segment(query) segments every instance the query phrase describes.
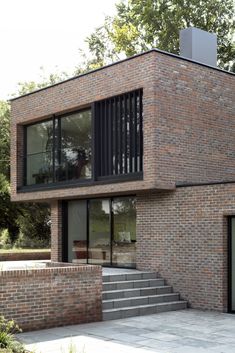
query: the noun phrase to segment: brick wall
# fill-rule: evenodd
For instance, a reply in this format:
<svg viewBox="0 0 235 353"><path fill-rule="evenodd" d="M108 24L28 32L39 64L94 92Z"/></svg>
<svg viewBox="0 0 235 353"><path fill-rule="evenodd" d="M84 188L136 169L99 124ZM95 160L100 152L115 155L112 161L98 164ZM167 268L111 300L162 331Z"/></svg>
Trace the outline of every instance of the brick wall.
<svg viewBox="0 0 235 353"><path fill-rule="evenodd" d="M60 201L55 201L51 202L51 260L57 262L61 262L62 260L62 206Z"/></svg>
<svg viewBox="0 0 235 353"><path fill-rule="evenodd" d="M174 188L174 185L156 185L157 181L153 177L155 168L154 163L155 158L149 140L153 141L154 136L154 132L152 128L154 120L154 97L155 61L155 53L154 52L106 68L64 83L16 100L12 102L11 107L12 108L11 117L12 122L11 129L11 134L12 138L11 145L11 187L11 192L12 200L17 201L21 201L51 200L60 198L77 197L82 197L120 193L124 194L141 190L152 189L157 187L164 188ZM143 107L144 115L144 130L148 134L146 139L144 139L144 149L148 157L144 162L144 166L145 172L144 181L139 181L116 183L109 185L100 185L65 188L50 190L42 190L35 192L19 193L16 188L22 186L23 182L23 176L21 167L23 164L22 154L23 140L22 128L18 133L18 146L16 149L16 144L17 126L46 118L54 114L91 106L92 102L101 99L137 89L143 87L144 91Z"/></svg>
<svg viewBox="0 0 235 353"><path fill-rule="evenodd" d="M0 313L8 319L14 319L24 331L42 329L52 327L91 322L102 320L101 300L102 282L101 267L97 266L77 266L60 264L56 264L55 268L52 263L51 268L39 269L12 270L10 271L0 271Z"/></svg>
<svg viewBox="0 0 235 353"><path fill-rule="evenodd" d="M235 184L198 187L177 188L176 192L168 192L154 193L147 195L138 195L137 200L137 268L156 270L173 286L175 291L179 291L183 298L187 299L193 308L208 309L227 311L227 215L235 215Z"/></svg>
<svg viewBox="0 0 235 353"><path fill-rule="evenodd" d="M155 153L156 180L161 180L161 182L188 183L235 180L235 79L234 75L185 61L174 59L170 56L156 55L155 108L155 137L152 143Z"/></svg>
<svg viewBox="0 0 235 353"><path fill-rule="evenodd" d="M235 84L234 75L155 51L142 55L116 64L21 98L12 101L11 148L11 171L12 201L33 201L42 200L51 202L52 212L52 260L61 261L62 243L61 205L58 200L63 199L88 198L99 196L130 194L138 194L137 239L137 261L139 267L156 269L173 284L194 307L222 310L226 308L226 219L223 212L234 212L233 185L174 189L176 184L186 183L235 181ZM43 190L27 192L20 192L17 188L22 186L23 180L22 168L23 134L22 125L47 118L53 114L65 112L90 106L92 102L129 91L134 90L143 87L143 116L144 152L143 161L144 179L137 181ZM158 192L163 189L172 191Z"/></svg>
<svg viewBox="0 0 235 353"><path fill-rule="evenodd" d="M40 251L40 250L36 252L34 251L30 252L30 251L25 252L21 251L22 252L16 252L12 251L1 253L0 251L0 261L14 261L33 260L48 260L51 258L50 251Z"/></svg>
<svg viewBox="0 0 235 353"><path fill-rule="evenodd" d="M61 198L87 197L135 192L158 189L174 189L175 183L181 183L235 180L235 165L234 161L235 139L235 81L233 75L211 68L154 51L102 69L24 97L12 101L12 116L11 171L12 199L16 201L29 200L49 200ZM22 186L23 181L22 168L23 162L22 155L23 143L22 124L30 123L50 116L54 114L90 106L92 102L139 88L143 88L144 170L144 181L137 181L57 189L23 193L17 192L17 186Z"/></svg>

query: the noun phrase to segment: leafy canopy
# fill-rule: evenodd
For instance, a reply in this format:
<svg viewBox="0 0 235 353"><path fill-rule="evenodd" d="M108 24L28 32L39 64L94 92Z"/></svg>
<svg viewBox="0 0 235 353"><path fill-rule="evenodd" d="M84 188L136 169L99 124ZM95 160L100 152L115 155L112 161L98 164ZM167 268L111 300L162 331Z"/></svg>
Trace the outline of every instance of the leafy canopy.
<svg viewBox="0 0 235 353"><path fill-rule="evenodd" d="M207 31L216 33L218 40L218 64L221 68L235 70L235 53L234 32L235 28L234 9L234 0L127 0L123 0L116 4L117 14L113 17L106 17L103 25L95 30L87 39L89 50L92 55L92 59L87 62L87 69L92 69L104 65L121 58L126 57L154 48L164 50L172 53L179 54L179 30L185 28L193 26Z"/></svg>
<svg viewBox="0 0 235 353"><path fill-rule="evenodd" d="M10 107L8 103L4 101L0 101L0 235L3 230L8 229L9 241L13 246L15 244L21 233L25 239L21 239L20 243L24 244L26 239L37 240L39 246L45 244L49 245L50 233L50 212L47 204L25 203L12 203L10 197L10 186L9 182L10 176ZM42 77L41 83L29 82L18 83L18 91L16 95L28 93L32 91L60 81L68 77L63 72L61 75L53 74L48 77ZM37 245L36 241L33 242Z"/></svg>
<svg viewBox="0 0 235 353"><path fill-rule="evenodd" d="M8 103L4 101L0 101L0 173L2 173L8 177L9 177L10 161L10 112L9 105Z"/></svg>

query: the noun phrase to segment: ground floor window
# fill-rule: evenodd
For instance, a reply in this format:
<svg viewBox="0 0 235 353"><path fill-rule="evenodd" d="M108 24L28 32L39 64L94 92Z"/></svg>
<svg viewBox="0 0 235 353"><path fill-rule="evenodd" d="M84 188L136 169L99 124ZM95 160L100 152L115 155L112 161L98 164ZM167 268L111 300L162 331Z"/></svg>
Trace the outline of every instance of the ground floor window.
<svg viewBox="0 0 235 353"><path fill-rule="evenodd" d="M81 263L98 264L106 266L126 267L134 268L136 264L136 200L134 197L126 196L125 197L105 198L101 198L86 200L74 200L68 201L65 210L66 222L64 238L64 243L66 243L67 254L65 254L65 261Z"/></svg>

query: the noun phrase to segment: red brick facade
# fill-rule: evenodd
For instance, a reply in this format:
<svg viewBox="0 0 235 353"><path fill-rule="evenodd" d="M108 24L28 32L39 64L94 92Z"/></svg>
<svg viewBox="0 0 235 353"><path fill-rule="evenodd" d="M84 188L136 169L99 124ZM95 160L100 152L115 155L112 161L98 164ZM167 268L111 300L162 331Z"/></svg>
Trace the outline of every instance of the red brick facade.
<svg viewBox="0 0 235 353"><path fill-rule="evenodd" d="M57 201L55 201L51 203L51 260L57 262L58 262L62 261L62 209L61 202Z"/></svg>
<svg viewBox="0 0 235 353"><path fill-rule="evenodd" d="M227 223L229 215L235 215L235 184L228 184L224 185L217 185L179 188L174 192L153 193L148 195L139 195L137 199L137 268L142 269L147 269L157 270L175 289L181 293L182 297L188 300L191 307L196 308L227 311L228 250L227 246L228 232Z"/></svg>
<svg viewBox="0 0 235 353"><path fill-rule="evenodd" d="M60 200L66 199L128 194L137 194L137 267L143 269L150 268L158 271L188 300L192 307L227 310L227 247L226 214L235 214L234 190L235 185L235 87L234 75L156 51L151 51L144 54L31 94L12 101L12 132L11 155L12 201L47 201L51 203L52 215L52 261L62 261L62 221ZM23 178L23 124L41 120L55 114L90 106L92 102L143 87L143 176L143 180L121 182L96 185L22 192ZM223 183L229 181L234 183L225 185L175 188L180 185L199 183Z"/></svg>
<svg viewBox="0 0 235 353"><path fill-rule="evenodd" d="M102 294L102 276L100 266L77 266L57 264L51 263L49 268L37 269L14 270L6 271L0 271L0 312L8 319L13 319L24 331L48 328L52 327L91 322L102 320L101 296Z"/></svg>
<svg viewBox="0 0 235 353"><path fill-rule="evenodd" d="M235 180L234 149L235 129L234 115L235 87L233 75L157 52L153 51L88 74L21 98L12 101L12 121L11 168L12 201L49 200L62 198L81 197L91 197L96 195L119 194L149 190L174 189L176 183L207 182L214 181ZM144 176L143 180L110 184L104 184L71 188L65 188L23 193L17 191L17 187L21 187L23 183L23 132L22 125L48 117L55 114L89 106L94 101L133 90L143 87Z"/></svg>

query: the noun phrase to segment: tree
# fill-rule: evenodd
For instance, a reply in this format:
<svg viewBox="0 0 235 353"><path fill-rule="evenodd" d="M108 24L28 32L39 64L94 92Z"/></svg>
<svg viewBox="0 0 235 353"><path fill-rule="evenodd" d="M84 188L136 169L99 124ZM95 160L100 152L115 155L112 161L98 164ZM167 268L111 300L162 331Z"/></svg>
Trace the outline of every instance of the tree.
<svg viewBox="0 0 235 353"><path fill-rule="evenodd" d="M7 229L8 229L9 236L10 238L10 242L12 243L17 239L19 232L19 226L17 222L18 210L19 205L13 204L10 200L10 189L9 182L4 174L0 174L0 230Z"/></svg>
<svg viewBox="0 0 235 353"><path fill-rule="evenodd" d="M23 236L23 243L27 244L28 243L37 247L41 247L48 246L50 242L50 211L48 205L45 203L25 203L21 204L20 211L22 212L18 212L17 223L19 226L20 231ZM27 239L27 241L24 240Z"/></svg>
<svg viewBox="0 0 235 353"><path fill-rule="evenodd" d="M10 166L10 112L9 105L8 103L4 101L0 101L0 173L4 174L9 180Z"/></svg>
<svg viewBox="0 0 235 353"><path fill-rule="evenodd" d="M12 203L10 199L10 186L9 182L10 176L10 107L8 103L4 101L0 101L0 230L7 229L9 234L10 242L14 244L20 233L28 239L38 239L43 245L43 242L49 244L50 234L50 223L49 219L50 215L48 204L24 203ZM56 74L52 74L47 77L43 76L41 83L29 82L18 83L18 92L14 95L25 94L37 89L38 89L58 82L68 77L64 72L60 75Z"/></svg>
<svg viewBox="0 0 235 353"><path fill-rule="evenodd" d="M49 74L48 77L45 73L43 67L40 67L41 72L40 77L40 82L31 81L19 82L18 84L18 88L16 93L11 96L15 97L13 96L23 95L34 91L51 85L55 84L64 80L68 79L69 76L66 72L56 73Z"/></svg>
<svg viewBox="0 0 235 353"><path fill-rule="evenodd" d="M106 17L103 25L95 30L87 39L87 41L92 58L88 63L87 68L90 69L92 65L101 66L121 58L126 57L154 48L164 50L172 53L179 54L179 30L185 28L192 26L200 28L207 31L216 33L218 38L218 64L221 68L235 71L235 50L234 35L235 31L234 8L234 4L233 0L128 0L119 2L116 6L117 14L113 17Z"/></svg>

